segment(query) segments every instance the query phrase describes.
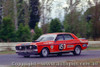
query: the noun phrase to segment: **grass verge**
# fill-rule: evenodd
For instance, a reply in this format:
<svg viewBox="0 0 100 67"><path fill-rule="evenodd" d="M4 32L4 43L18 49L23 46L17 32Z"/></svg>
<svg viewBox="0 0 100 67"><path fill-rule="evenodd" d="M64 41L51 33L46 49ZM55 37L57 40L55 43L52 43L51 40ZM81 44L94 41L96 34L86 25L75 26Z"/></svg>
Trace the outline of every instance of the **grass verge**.
<svg viewBox="0 0 100 67"><path fill-rule="evenodd" d="M5 54L13 54L17 52L13 51L0 51L0 55Z"/></svg>
<svg viewBox="0 0 100 67"><path fill-rule="evenodd" d="M100 47L88 47L87 50L100 50Z"/></svg>

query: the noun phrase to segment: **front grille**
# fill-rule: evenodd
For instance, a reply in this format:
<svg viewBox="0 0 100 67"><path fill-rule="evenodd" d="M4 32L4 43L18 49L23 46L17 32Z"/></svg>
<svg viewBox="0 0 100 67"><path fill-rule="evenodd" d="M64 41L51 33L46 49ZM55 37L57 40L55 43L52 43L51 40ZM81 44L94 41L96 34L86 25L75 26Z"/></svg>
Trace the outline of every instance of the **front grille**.
<svg viewBox="0 0 100 67"><path fill-rule="evenodd" d="M16 50L25 50L25 46L16 46Z"/></svg>
<svg viewBox="0 0 100 67"><path fill-rule="evenodd" d="M30 45L26 46L16 46L16 50L26 50L24 49L28 50L26 49L30 50L33 49L37 49L37 46L33 45Z"/></svg>

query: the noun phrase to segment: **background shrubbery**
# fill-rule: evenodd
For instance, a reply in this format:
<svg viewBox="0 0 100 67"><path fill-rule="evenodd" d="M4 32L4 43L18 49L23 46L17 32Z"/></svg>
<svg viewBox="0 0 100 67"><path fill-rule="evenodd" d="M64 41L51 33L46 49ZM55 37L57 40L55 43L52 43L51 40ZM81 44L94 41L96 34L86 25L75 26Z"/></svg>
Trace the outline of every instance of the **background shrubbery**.
<svg viewBox="0 0 100 67"><path fill-rule="evenodd" d="M94 5L90 4L93 3L89 0L86 1L89 7L85 10L83 9L84 7L80 6L82 7L82 10L78 10L77 7L77 6L81 4L81 0L77 0L73 1L74 0L68 0L66 1L66 5L69 5L69 7L61 8L63 9L65 13L64 14L64 18L61 22L61 17L53 19L53 17L51 17L51 14L54 9L52 9L53 7L53 5L52 5L54 1L52 0L44 0L40 2L38 1L40 0L29 0L29 3L25 2L25 0L0 0L0 42L23 42L36 40L40 35L47 33L63 32L67 32L72 33L76 35L81 38L84 38L96 40L100 38L100 2L93 0ZM55 10L59 13L59 17L62 13L60 13L60 9L58 10L59 9ZM39 26L41 27L38 27L38 22L41 22ZM60 7L59 3L57 7ZM56 15L56 14L57 13L53 14ZM47 5L49 6L44 6Z"/></svg>

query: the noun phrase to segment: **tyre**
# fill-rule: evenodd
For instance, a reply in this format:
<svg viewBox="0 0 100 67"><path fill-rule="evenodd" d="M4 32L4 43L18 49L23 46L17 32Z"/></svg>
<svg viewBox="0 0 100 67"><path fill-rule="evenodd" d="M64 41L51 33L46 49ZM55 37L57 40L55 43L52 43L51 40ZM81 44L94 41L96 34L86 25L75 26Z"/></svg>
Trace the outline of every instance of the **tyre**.
<svg viewBox="0 0 100 67"><path fill-rule="evenodd" d="M47 48L43 48L40 54L41 57L47 57L49 54L49 50Z"/></svg>
<svg viewBox="0 0 100 67"><path fill-rule="evenodd" d="M80 46L76 46L73 52L73 55L80 55L81 53L81 47Z"/></svg>
<svg viewBox="0 0 100 67"><path fill-rule="evenodd" d="M31 56L24 56L24 58L29 58Z"/></svg>

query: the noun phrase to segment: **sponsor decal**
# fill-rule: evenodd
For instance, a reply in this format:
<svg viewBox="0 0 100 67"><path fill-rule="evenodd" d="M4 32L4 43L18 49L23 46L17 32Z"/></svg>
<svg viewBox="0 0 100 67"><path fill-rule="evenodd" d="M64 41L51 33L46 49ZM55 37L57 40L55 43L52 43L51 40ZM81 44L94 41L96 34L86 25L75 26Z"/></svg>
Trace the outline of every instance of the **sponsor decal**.
<svg viewBox="0 0 100 67"><path fill-rule="evenodd" d="M75 46L73 45L67 45L67 48L71 48Z"/></svg>
<svg viewBox="0 0 100 67"><path fill-rule="evenodd" d="M49 44L46 42L44 43L42 44Z"/></svg>
<svg viewBox="0 0 100 67"><path fill-rule="evenodd" d="M54 42L46 42L43 44L52 44Z"/></svg>
<svg viewBox="0 0 100 67"><path fill-rule="evenodd" d="M52 49L55 47L52 45L51 48Z"/></svg>
<svg viewBox="0 0 100 67"><path fill-rule="evenodd" d="M54 42L49 42L49 44L52 44Z"/></svg>

